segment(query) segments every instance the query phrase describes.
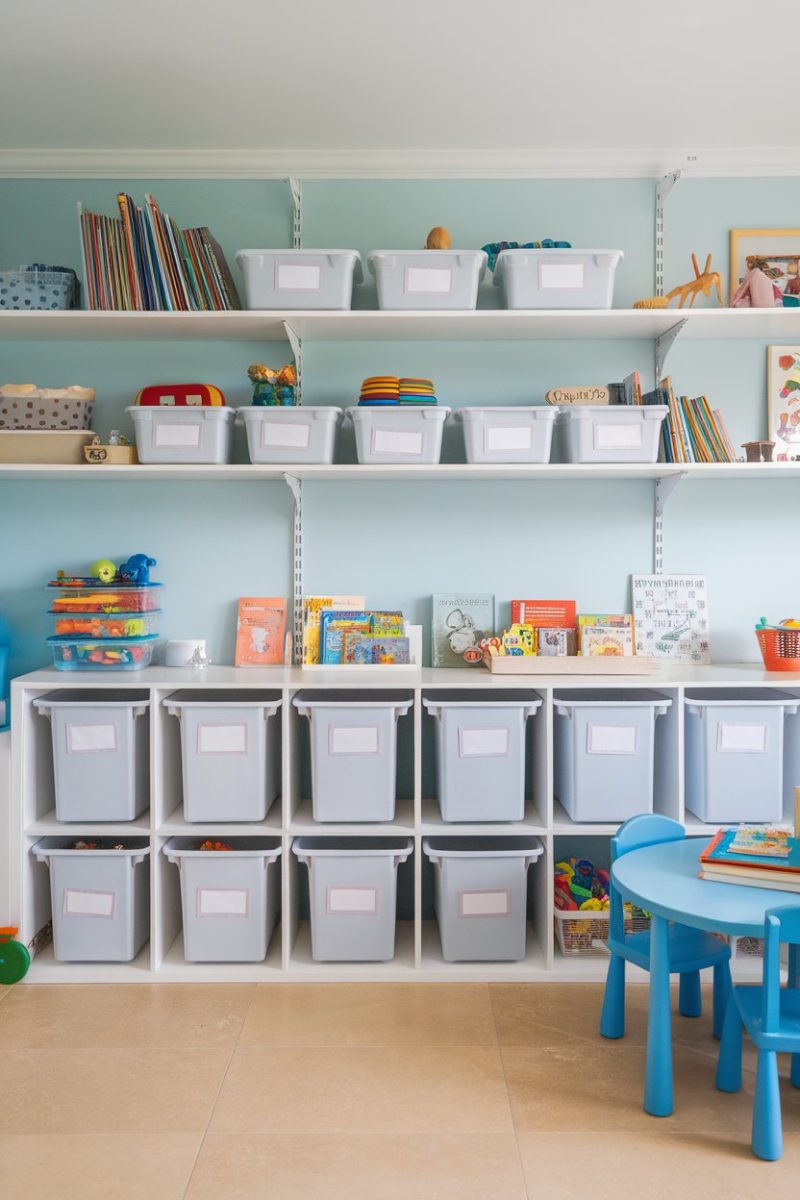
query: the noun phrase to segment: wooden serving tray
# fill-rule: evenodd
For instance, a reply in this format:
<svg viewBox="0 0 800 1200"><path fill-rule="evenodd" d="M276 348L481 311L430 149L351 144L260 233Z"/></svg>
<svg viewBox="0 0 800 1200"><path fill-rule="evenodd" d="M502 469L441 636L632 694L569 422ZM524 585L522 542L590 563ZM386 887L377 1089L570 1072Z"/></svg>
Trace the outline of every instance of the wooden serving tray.
<svg viewBox="0 0 800 1200"><path fill-rule="evenodd" d="M484 655L484 664L491 673L505 675L552 675L601 676L644 675L654 673L664 662L650 657L594 656L520 656L489 654Z"/></svg>

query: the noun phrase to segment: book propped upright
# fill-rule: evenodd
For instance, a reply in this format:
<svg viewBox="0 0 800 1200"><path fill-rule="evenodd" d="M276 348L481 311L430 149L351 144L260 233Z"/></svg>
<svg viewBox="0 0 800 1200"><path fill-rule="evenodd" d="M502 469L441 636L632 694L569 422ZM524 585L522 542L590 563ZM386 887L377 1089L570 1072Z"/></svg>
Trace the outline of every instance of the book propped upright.
<svg viewBox="0 0 800 1200"><path fill-rule="evenodd" d="M286 602L284 598L243 597L239 598L235 658L235 666L258 666L280 664L284 661L284 643L286 616Z"/></svg>

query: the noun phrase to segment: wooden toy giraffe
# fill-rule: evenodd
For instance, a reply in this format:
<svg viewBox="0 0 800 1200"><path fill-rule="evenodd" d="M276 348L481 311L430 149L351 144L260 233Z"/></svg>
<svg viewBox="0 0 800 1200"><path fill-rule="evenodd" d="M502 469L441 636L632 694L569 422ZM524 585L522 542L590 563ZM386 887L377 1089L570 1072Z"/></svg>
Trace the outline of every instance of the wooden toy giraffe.
<svg viewBox="0 0 800 1200"><path fill-rule="evenodd" d="M701 274L696 254L692 253L692 260L695 276L693 280L674 288L664 296L652 297L634 302L634 309L653 308L666 308L674 298L679 297L678 308L682 308L689 298L689 308L693 306L696 299L701 294L711 299L713 289L716 290L717 303L722 307L721 279L719 273L711 270L711 254L708 255Z"/></svg>

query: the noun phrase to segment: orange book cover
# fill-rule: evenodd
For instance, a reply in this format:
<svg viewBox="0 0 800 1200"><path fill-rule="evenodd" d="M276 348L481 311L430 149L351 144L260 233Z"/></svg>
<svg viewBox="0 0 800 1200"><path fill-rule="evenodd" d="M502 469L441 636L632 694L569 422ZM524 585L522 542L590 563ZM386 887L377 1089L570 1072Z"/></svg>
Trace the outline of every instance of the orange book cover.
<svg viewBox="0 0 800 1200"><path fill-rule="evenodd" d="M527 624L537 628L573 628L576 624L576 601L556 600L511 600L511 620L513 624Z"/></svg>
<svg viewBox="0 0 800 1200"><path fill-rule="evenodd" d="M284 655L284 641L286 621L286 602L284 598L268 598L246 597L239 599L235 656L235 666L259 666L283 663Z"/></svg>

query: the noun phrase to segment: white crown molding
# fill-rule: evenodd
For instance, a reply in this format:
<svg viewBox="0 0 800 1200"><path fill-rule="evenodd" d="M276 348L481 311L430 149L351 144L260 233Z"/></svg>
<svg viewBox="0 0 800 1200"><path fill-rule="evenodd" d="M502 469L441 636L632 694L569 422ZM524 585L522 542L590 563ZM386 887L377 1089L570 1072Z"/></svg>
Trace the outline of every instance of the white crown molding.
<svg viewBox="0 0 800 1200"><path fill-rule="evenodd" d="M418 179L655 178L677 169L693 177L771 177L800 175L800 147L715 150L616 150L612 149L570 150L234 150L212 149L187 150L107 149L0 149L0 178L272 179L293 176L303 179Z"/></svg>

